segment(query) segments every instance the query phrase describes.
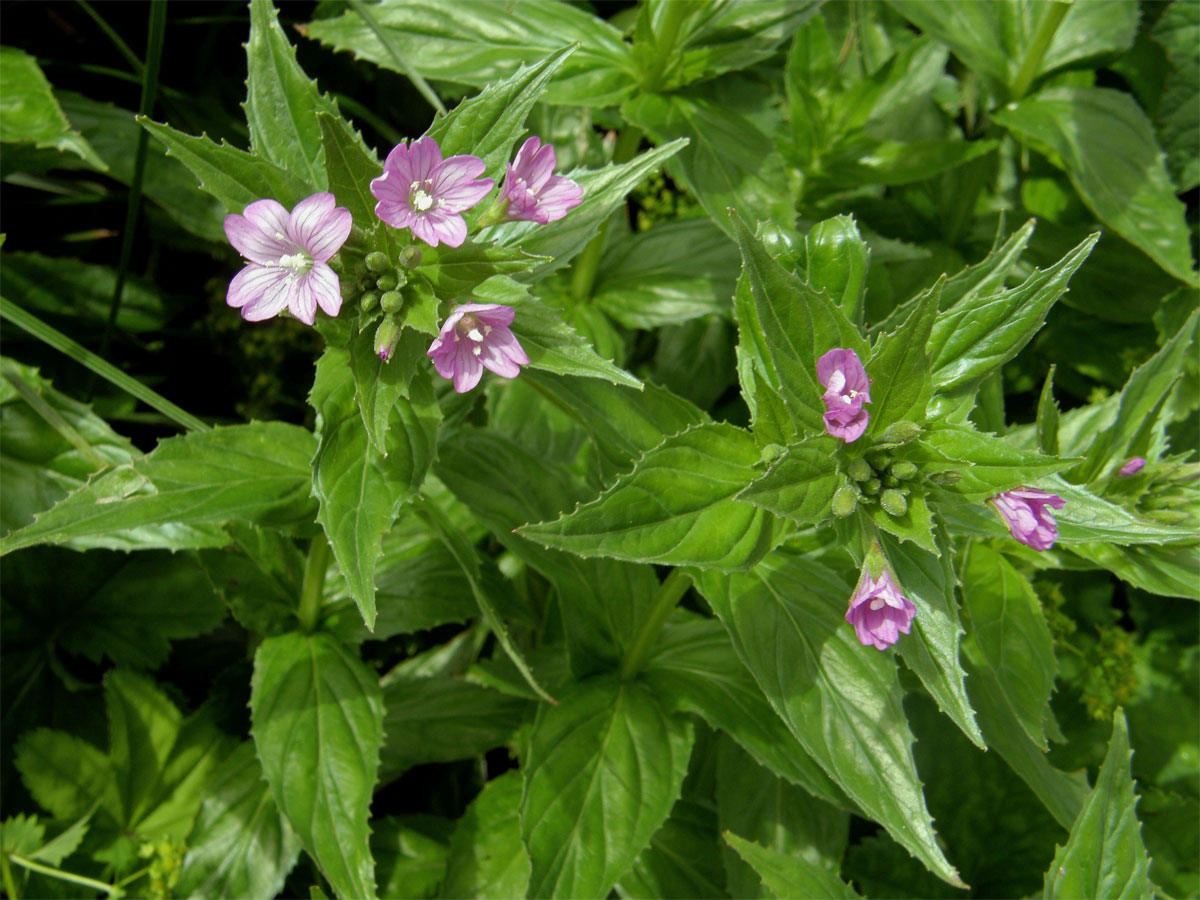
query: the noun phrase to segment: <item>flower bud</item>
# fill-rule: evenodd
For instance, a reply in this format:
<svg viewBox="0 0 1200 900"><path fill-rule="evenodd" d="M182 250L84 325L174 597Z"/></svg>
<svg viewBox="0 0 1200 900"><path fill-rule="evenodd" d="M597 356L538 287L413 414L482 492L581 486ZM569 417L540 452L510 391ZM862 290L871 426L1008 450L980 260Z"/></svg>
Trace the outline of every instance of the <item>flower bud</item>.
<svg viewBox="0 0 1200 900"><path fill-rule="evenodd" d="M403 299L400 293L394 290L384 292L380 299L380 304L385 313L395 313L399 311L403 304Z"/></svg>
<svg viewBox="0 0 1200 900"><path fill-rule="evenodd" d="M924 429L915 422L905 420L894 423L886 429L881 439L883 443L894 445L907 444L921 435Z"/></svg>
<svg viewBox="0 0 1200 900"><path fill-rule="evenodd" d="M872 496L878 494L881 489L881 481L877 478L871 478L862 484L861 488L864 493Z"/></svg>
<svg viewBox="0 0 1200 900"><path fill-rule="evenodd" d="M422 257L422 250L420 246L415 244L410 244L403 248L399 255L399 261L401 265L407 268L412 268L420 264Z"/></svg>
<svg viewBox="0 0 1200 900"><path fill-rule="evenodd" d="M930 474L929 479L932 483L944 486L951 486L957 484L962 478L961 472L954 470L946 470L946 471Z"/></svg>
<svg viewBox="0 0 1200 900"><path fill-rule="evenodd" d="M901 517L906 514L908 507L907 500L903 494L896 490L892 489L888 489L883 491L880 497L880 504L884 511L894 517Z"/></svg>
<svg viewBox="0 0 1200 900"><path fill-rule="evenodd" d="M398 281L394 273L386 272L376 280L376 285L380 291L392 291L397 287Z"/></svg>
<svg viewBox="0 0 1200 900"><path fill-rule="evenodd" d="M854 513L857 504L858 492L851 484L844 484L835 492L831 507L833 515L840 518L846 517Z"/></svg>
<svg viewBox="0 0 1200 900"><path fill-rule="evenodd" d="M389 261L387 255L380 251L374 251L367 254L364 261L368 269L373 272L379 273L385 271L389 266Z"/></svg>
<svg viewBox="0 0 1200 900"><path fill-rule="evenodd" d="M849 463L848 470L849 476L855 481L861 482L866 481L873 477L874 473L869 463L864 458L856 458Z"/></svg>
<svg viewBox="0 0 1200 900"><path fill-rule="evenodd" d="M881 476L881 480L884 487L891 488L896 488L900 483L898 478L890 471Z"/></svg>
<svg viewBox="0 0 1200 900"><path fill-rule="evenodd" d="M377 355L385 362L389 360L395 347L401 329L399 324L393 317L385 317L377 328L374 341L374 349Z"/></svg>
<svg viewBox="0 0 1200 900"><path fill-rule="evenodd" d="M763 447L760 454L760 462L764 464L769 464L773 462L783 455L785 448L781 445L774 442Z"/></svg>
<svg viewBox="0 0 1200 900"><path fill-rule="evenodd" d="M379 300L379 295L373 291L369 291L362 294L360 301L360 307L364 312L368 312L375 308Z"/></svg>
<svg viewBox="0 0 1200 900"><path fill-rule="evenodd" d="M890 468L890 473L898 479L903 480L908 480L914 478L917 474L918 470L916 465L910 461L895 461Z"/></svg>
<svg viewBox="0 0 1200 900"><path fill-rule="evenodd" d="M887 453L880 451L870 451L864 457L876 472L883 472L891 465L891 457Z"/></svg>

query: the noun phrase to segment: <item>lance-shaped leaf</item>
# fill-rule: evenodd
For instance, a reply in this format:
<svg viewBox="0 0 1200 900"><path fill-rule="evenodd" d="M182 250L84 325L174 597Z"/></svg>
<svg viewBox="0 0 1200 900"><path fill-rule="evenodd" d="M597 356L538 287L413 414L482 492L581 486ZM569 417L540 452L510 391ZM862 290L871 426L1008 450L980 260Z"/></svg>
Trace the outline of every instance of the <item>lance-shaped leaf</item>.
<svg viewBox="0 0 1200 900"><path fill-rule="evenodd" d="M774 707L796 737L863 812L883 825L893 837L948 883L962 885L956 871L943 856L927 810L911 751L913 738L905 720L894 659L859 643L841 615L852 589L829 571L788 550L778 550L748 573L725 574L711 571L699 573L696 583L730 633L739 654Z"/></svg>
<svg viewBox="0 0 1200 900"><path fill-rule="evenodd" d="M304 458L312 453L315 443L309 431L283 423L253 423L164 439L152 453L100 475L0 543L2 553L30 545L104 535L152 525L168 524L199 525L237 520L287 530L306 527L314 516Z"/></svg>
<svg viewBox="0 0 1200 900"><path fill-rule="evenodd" d="M549 2L509 7L484 0L464 0L448 6L435 0L405 0L373 6L372 13L392 48L387 47L371 27L352 9L340 17L316 20L307 25L308 35L338 50L347 50L380 66L406 74L400 60L425 78L479 87L509 76L522 64L577 42L581 45L548 87L546 103L603 106L617 104L635 88L635 76L627 42L615 27L589 13L565 3Z"/></svg>
<svg viewBox="0 0 1200 900"><path fill-rule="evenodd" d="M632 867L618 882L617 889L622 897L637 898L684 897L695 898L726 898L724 873L719 857L711 852L717 838L717 816L711 805L681 797L672 810L670 816L639 855Z"/></svg>
<svg viewBox="0 0 1200 900"><path fill-rule="evenodd" d="M815 288L829 294L842 308L853 323L861 324L871 250L862 238L854 218L844 215L828 219L815 225L804 238L806 281Z"/></svg>
<svg viewBox="0 0 1200 900"><path fill-rule="evenodd" d="M361 228L373 227L378 221L374 214L375 199L370 190L370 181L382 174L382 167L371 152L364 147L359 136L351 131L344 121L329 112L316 112L316 120L319 125L324 166L329 190L336 196L339 205L349 209L356 224Z"/></svg>
<svg viewBox="0 0 1200 900"><path fill-rule="evenodd" d="M382 740L383 707L377 676L330 635L293 633L265 639L256 652L251 691L252 734L274 802L288 819L301 841L339 896L369 898L375 897L374 866L368 843L368 815Z"/></svg>
<svg viewBox="0 0 1200 900"><path fill-rule="evenodd" d="M229 212L240 213L251 203L264 198L273 198L289 208L313 193L312 187L299 177L265 158L249 154L226 143L216 144L206 136L187 135L168 126L139 117L138 121L153 136L166 146L168 155L177 159L195 175L201 188L221 202Z"/></svg>
<svg viewBox="0 0 1200 900"><path fill-rule="evenodd" d="M486 171L500 173L511 159L514 144L525 132L525 121L533 106L545 92L551 81L579 46L566 46L529 65L523 65L510 77L488 85L479 94L464 101L448 114L436 120L427 133L438 142L444 157L468 153L483 160Z"/></svg>
<svg viewBox="0 0 1200 900"><path fill-rule="evenodd" d="M737 499L756 505L803 525L819 524L830 518L833 495L846 480L839 472L835 455L839 440L823 435L789 446L764 475L755 480L737 495Z"/></svg>
<svg viewBox="0 0 1200 900"><path fill-rule="evenodd" d="M1116 90L1093 87L1060 86L1044 90L1012 106L996 110L993 118L1065 170L1078 194L1099 219L1144 252L1170 274L1188 283L1194 280L1193 261L1184 204L1178 199L1148 117L1131 95Z"/></svg>
<svg viewBox="0 0 1200 900"><path fill-rule="evenodd" d="M843 900L856 900L860 896L834 872L810 862L803 857L793 857L746 840L731 832L724 833L725 839L747 863L751 865L762 879L763 883L778 897L825 897Z"/></svg>
<svg viewBox="0 0 1200 900"><path fill-rule="evenodd" d="M631 472L618 478L611 488L595 500L554 521L523 526L518 533L537 542L583 556L606 556L631 561L734 569L753 564L769 550L777 537L774 516L733 498L756 476L759 452L750 434L722 422L697 426L668 439L642 457Z"/></svg>
<svg viewBox="0 0 1200 900"><path fill-rule="evenodd" d="M987 749L965 687L965 672L959 658L960 637L963 633L954 594L955 576L945 531L938 530L937 541L941 549L940 557L905 542L897 541L888 536L881 536L881 543L903 593L918 608L911 639L899 642L899 652L908 667L916 673L943 712L950 717L976 746Z"/></svg>
<svg viewBox="0 0 1200 900"><path fill-rule="evenodd" d="M300 843L288 822L279 812L271 796L252 742L246 740L227 758L208 790L187 840L188 848L174 893L178 897L199 898L220 896L243 897L273 896L279 892L300 851Z"/></svg>
<svg viewBox="0 0 1200 900"><path fill-rule="evenodd" d="M824 434L824 406L820 399L825 390L817 379L817 359L831 348L851 349L862 359L868 359L868 346L843 312L826 293L817 291L775 261L761 241L755 238L736 212L732 217L743 260L743 270L748 278L755 322L743 321L743 305L738 304L739 336L753 328L759 336L755 341L754 368L770 387L781 395L797 425L811 433Z"/></svg>
<svg viewBox="0 0 1200 900"><path fill-rule="evenodd" d="M299 177L315 189L324 190L328 184L323 158L322 128L317 114L324 113L339 119L336 103L319 93L316 84L307 77L296 61L296 49L288 41L279 24L276 11L271 0L250 0L250 34L246 46L248 67L247 96L244 106L253 151Z"/></svg>
<svg viewBox="0 0 1200 900"><path fill-rule="evenodd" d="M1066 292L1070 278L1089 255L1099 236L1095 234L1086 239L1054 265L1044 270L1035 270L1020 286L988 294L970 292L935 319L928 342L934 388L941 394L974 385L1016 355L1042 326L1047 312L1056 300ZM943 415L953 407L953 402L935 397L930 409L930 416Z"/></svg>
<svg viewBox="0 0 1200 900"><path fill-rule="evenodd" d="M882 334L877 338L866 368L871 381L870 428L873 434L880 434L891 424L904 420L923 422L932 392L929 357L926 348L938 309L942 282L938 281L933 288L918 297L905 321L895 332Z"/></svg>
<svg viewBox="0 0 1200 900"><path fill-rule="evenodd" d="M416 270L428 279L438 297L460 301L494 275L507 275L518 276L545 261L543 257L533 256L516 248L468 241L456 249L443 245L436 249L428 248L423 251L423 262Z"/></svg>
<svg viewBox="0 0 1200 900"><path fill-rule="evenodd" d="M561 707L541 706L529 740L529 751L523 767L525 781L521 809L522 834L532 860L529 897L604 898L666 819L679 794L692 749L693 727L682 719L666 715L644 686L607 679L583 681L563 695Z"/></svg>
<svg viewBox="0 0 1200 900"><path fill-rule="evenodd" d="M1194 575L1200 568L1200 548L1194 545L1138 546L1120 547L1104 542L1071 544L1071 551L1086 560L1108 570L1127 583L1146 591L1163 596L1188 598L1200 600L1200 583Z"/></svg>
<svg viewBox="0 0 1200 900"><path fill-rule="evenodd" d="M390 453L385 457L370 444L355 398L355 386L346 351L330 346L319 361L309 402L316 408L322 439L311 461L311 488L320 505L318 516L339 566L368 629L375 621L374 570L381 551L381 535L394 520L402 504L418 489L433 456L440 412L430 393L422 397L414 391L412 401L398 399L390 412L391 427L384 441Z"/></svg>
<svg viewBox="0 0 1200 900"><path fill-rule="evenodd" d="M1046 898L1098 897L1114 898L1140 898L1155 894L1148 877L1150 861L1141 837L1141 825L1136 816L1137 798L1130 772L1131 753L1125 714L1119 709L1114 716L1113 730L1107 754L1095 784L1072 828L1066 845L1059 848L1045 877L1044 894Z"/></svg>
<svg viewBox="0 0 1200 900"><path fill-rule="evenodd" d="M510 771L487 783L460 819L451 841L440 898L470 900L500 900L526 896L531 868L529 856L523 844L519 812L523 786L521 772Z"/></svg>
<svg viewBox="0 0 1200 900"><path fill-rule="evenodd" d="M971 627L968 649L978 664L991 670L1013 717L1031 741L1044 751L1048 749L1044 726L1057 669L1052 638L1037 597L1028 581L1002 555L976 541L969 548L962 574L964 603Z"/></svg>
<svg viewBox="0 0 1200 900"><path fill-rule="evenodd" d="M75 154L99 171L105 171L107 166L85 139L71 127L54 97L51 87L34 57L15 47L2 47L0 51L0 93L6 98L0 112L0 141L7 143L28 142L39 148L51 148Z"/></svg>
<svg viewBox="0 0 1200 900"><path fill-rule="evenodd" d="M1048 455L1059 455L1059 435L1060 411L1053 395L1053 380L1056 366L1052 364L1047 374L1039 399L1036 422L1037 449Z"/></svg>

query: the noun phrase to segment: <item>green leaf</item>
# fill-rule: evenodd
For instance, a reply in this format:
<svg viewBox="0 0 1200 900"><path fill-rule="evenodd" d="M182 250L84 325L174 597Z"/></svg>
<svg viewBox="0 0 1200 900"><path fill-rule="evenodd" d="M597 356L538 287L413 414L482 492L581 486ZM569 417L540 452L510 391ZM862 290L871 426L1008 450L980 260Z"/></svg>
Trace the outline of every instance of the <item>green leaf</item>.
<svg viewBox="0 0 1200 900"><path fill-rule="evenodd" d="M516 771L510 771L486 783L459 821L451 841L440 897L479 900L504 900L526 896L531 868L529 856L523 844L519 811L522 794L522 775Z"/></svg>
<svg viewBox="0 0 1200 900"><path fill-rule="evenodd" d="M729 315L740 260L735 245L707 219L685 219L658 224L610 243L600 263L593 302L621 324L630 328L649 329L675 324L707 314Z"/></svg>
<svg viewBox="0 0 1200 900"><path fill-rule="evenodd" d="M940 395L976 384L1014 357L1041 327L1051 306L1066 290L1070 278L1089 255L1098 238L1092 234L1053 266L1043 270L1036 270L1018 287L1008 290L1001 286L994 294L970 289L952 306L935 319L928 342L933 384ZM937 396L930 406L930 416L944 415L951 407L952 399Z"/></svg>
<svg viewBox="0 0 1200 900"><path fill-rule="evenodd" d="M273 896L279 892L300 851L300 843L287 821L279 812L271 796L252 743L246 740L224 762L209 788L187 840L188 848L175 890L175 896L193 898L222 896L257 897Z"/></svg>
<svg viewBox="0 0 1200 900"><path fill-rule="evenodd" d="M251 689L252 734L273 799L338 895L371 899L376 894L369 842L368 814L382 740L383 707L377 677L329 635L292 633L265 639L257 649Z"/></svg>
<svg viewBox="0 0 1200 900"><path fill-rule="evenodd" d="M883 825L897 840L948 883L961 884L957 874L941 853L924 800L911 751L912 737L905 720L894 660L859 644L841 616L851 588L814 563L781 548L748 573L700 572L695 582L731 634L736 650L790 730L863 812Z"/></svg>
<svg viewBox="0 0 1200 900"><path fill-rule="evenodd" d="M494 275L519 275L545 261L543 257L533 256L519 249L499 246L489 243L477 243L469 240L460 247L452 248L444 245L436 250L428 249L424 251L424 262L416 270L426 277L439 297L454 300L461 300Z"/></svg>
<svg viewBox="0 0 1200 900"><path fill-rule="evenodd" d="M839 879L835 873L809 862L802 857L791 857L746 840L731 832L726 831L723 837L756 871L770 890L780 897L826 897L853 900L859 896L849 885Z"/></svg>
<svg viewBox="0 0 1200 900"><path fill-rule="evenodd" d="M1194 575L1200 567L1200 547L1179 545L1122 547L1099 542L1095 543L1075 543L1070 546L1071 551L1082 558L1111 572L1127 583L1143 590L1163 596L1200 600L1200 587Z"/></svg>
<svg viewBox="0 0 1200 900"><path fill-rule="evenodd" d="M1158 114L1157 131L1158 139L1167 156L1167 166L1179 191L1186 192L1200 184L1200 163L1194 149L1200 142L1200 115L1197 111L1197 101L1200 90L1194 76L1200 65L1200 17L1194 4L1183 2L1170 3L1153 28L1152 37L1165 48L1170 68L1166 76Z"/></svg>
<svg viewBox="0 0 1200 900"><path fill-rule="evenodd" d="M732 236L727 210L733 208L750 220L772 220L790 223L795 214L782 158L767 135L747 116L703 86L683 92L664 94L641 94L623 104L621 110L626 119L647 132L660 145L684 137L688 142L671 164L671 171L698 199L713 222Z"/></svg>
<svg viewBox="0 0 1200 900"><path fill-rule="evenodd" d="M585 340L552 309L531 296L526 287L503 275L495 275L475 288L475 300L484 303L498 303L512 307L517 312L511 328L530 360L530 366L563 375L575 375L596 378L636 388L642 387L642 382L610 361L601 358Z"/></svg>
<svg viewBox="0 0 1200 900"><path fill-rule="evenodd" d="M338 118L337 105L319 93L315 83L308 79L296 60L296 51L284 35L271 0L250 0L250 35L246 45L248 66L247 97L244 107L253 152L295 175L316 190L324 190L328 184L323 158L322 127L318 119L319 112Z"/></svg>
<svg viewBox="0 0 1200 900"><path fill-rule="evenodd" d="M795 423L809 432L824 434L824 407L820 399L825 390L817 380L816 366L818 358L830 349L839 347L853 350L863 359L868 358L868 346L843 312L827 294L815 290L772 259L763 243L752 235L743 221L734 213L732 217L751 293L752 307L738 306L739 337L752 330L757 336L751 351L754 368L769 386L782 396Z"/></svg>
<svg viewBox="0 0 1200 900"><path fill-rule="evenodd" d="M1085 897L1139 898L1154 895L1148 876L1150 861L1141 838L1141 826L1136 815L1137 798L1130 772L1131 752L1124 713L1118 710L1114 716L1113 732L1105 759L1095 784L1072 828L1067 844L1059 849L1045 877L1045 897L1050 898Z"/></svg>
<svg viewBox="0 0 1200 900"><path fill-rule="evenodd" d="M437 815L413 814L375 820L372 824L371 849L377 860L380 885L380 895L385 897L432 898L436 896L446 872L449 837L454 823Z"/></svg>
<svg viewBox="0 0 1200 900"><path fill-rule="evenodd" d="M684 147L688 142L682 139L673 141L641 154L628 162L595 170L575 170L567 174L583 189L583 200L567 217L546 226L529 223L511 223L495 227L488 235L501 244L515 247L529 254L550 258L534 272L537 278L567 264L588 244L618 207L624 208L626 195Z"/></svg>
<svg viewBox="0 0 1200 900"><path fill-rule="evenodd" d="M665 715L651 694L640 686L603 679L579 683L563 695L561 707L541 706L530 737L521 810L522 834L533 864L528 895L540 897L604 898L666 819L679 794L693 743L692 725Z"/></svg>
<svg viewBox="0 0 1200 900"><path fill-rule="evenodd" d="M1131 96L1111 89L1063 86L1050 89L994 113L994 119L1063 168L1086 205L1107 225L1142 250L1170 274L1190 284L1194 279L1191 246L1183 205L1177 198L1148 118Z"/></svg>
<svg viewBox="0 0 1200 900"><path fill-rule="evenodd" d="M985 140L964 141L955 140L873 141L859 139L821 160L823 170L814 177L814 186L823 190L850 189L862 184L904 185L929 179L981 158L994 151L998 145L995 141Z"/></svg>
<svg viewBox="0 0 1200 900"><path fill-rule="evenodd" d="M309 403L317 410L321 439L311 465L312 492L320 504L318 517L352 595L369 629L375 622L374 571L380 552L380 535L392 524L401 507L419 487L432 458L436 434L438 409L435 403L397 401L389 412L390 431L384 441L390 452L385 457L371 445L354 398L355 386L346 350L329 346L319 361Z"/></svg>
<svg viewBox="0 0 1200 900"><path fill-rule="evenodd" d="M1057 669L1053 640L1032 586L1003 556L978 541L969 546L962 574L964 604L971 628L967 647L978 663L990 669L1014 718L1031 741L1044 751L1048 749L1044 725Z"/></svg>
<svg viewBox="0 0 1200 900"><path fill-rule="evenodd" d="M123 818L122 801L113 764L109 757L90 743L67 733L46 728L39 728L21 735L14 744L14 764L31 796L43 808L59 819L75 819L87 814L98 803L96 823L100 828L111 832L119 826Z"/></svg>
<svg viewBox="0 0 1200 900"><path fill-rule="evenodd" d="M770 0L768 2L740 3L712 6L698 5L695 12L686 18L680 29L678 45L681 52L680 79L684 84L699 79L708 79L725 72L745 69L771 57L782 43L801 25L816 14L818 4L810 1Z"/></svg>
<svg viewBox="0 0 1200 900"><path fill-rule="evenodd" d="M543 544L584 556L606 556L636 562L728 568L749 566L769 550L776 538L774 520L768 513L733 498L758 474L753 467L760 454L749 434L726 424L698 425L665 440L660 446L646 453L631 472L621 477L599 498L552 522L522 526L517 533Z"/></svg>
<svg viewBox="0 0 1200 900"><path fill-rule="evenodd" d="M415 765L432 762L447 762L481 756L487 751L506 743L521 723L530 703L454 678L442 676L426 678L403 678L390 681L383 688L385 742L381 752L381 779L388 781Z"/></svg>
<svg viewBox="0 0 1200 900"><path fill-rule="evenodd" d="M757 765L727 739L720 739L717 750L716 777L716 797L721 831L761 844L767 851L791 861L800 860L831 875L836 875L849 838L850 814L811 797ZM759 875L730 849L722 847L730 897L771 896L761 889Z"/></svg>
<svg viewBox="0 0 1200 900"><path fill-rule="evenodd" d="M313 193L313 188L299 177L264 158L247 153L226 143L216 144L204 135L198 136L188 135L140 116L137 121L167 148L168 155L178 160L195 175L201 188L223 204L228 212L240 214L249 204L259 199L272 198L290 208Z"/></svg>
<svg viewBox="0 0 1200 900"><path fill-rule="evenodd" d="M37 518L35 522L0 541L3 553L35 544L106 535L140 527L168 523L198 525L237 520L288 530L304 527L313 520L306 461L314 449L312 434L296 426L275 422L226 427L164 439L152 453L104 473Z"/></svg>
<svg viewBox="0 0 1200 900"><path fill-rule="evenodd" d="M758 506L803 525L820 524L831 518L831 504L835 493L846 480L839 472L835 454L839 441L823 435L787 447L781 456L772 463L770 469L737 494L737 499Z"/></svg>
<svg viewBox="0 0 1200 900"><path fill-rule="evenodd" d="M907 506L903 516L893 516L877 504L866 505L865 510L872 521L885 531L907 542L912 542L922 549L936 556L941 552L935 540L933 514L923 494L914 492L907 497Z"/></svg>
<svg viewBox="0 0 1200 900"><path fill-rule="evenodd" d="M634 76L628 47L617 28L567 3L546 2L510 8L482 0L464 0L448 8L436 0L397 0L373 7L374 16L399 55L424 78L478 87L510 76L520 65L577 42L581 46L562 68L546 92L545 101L554 104L601 106L615 105L634 89ZM361 18L351 10L340 17L313 21L307 25L308 35L338 50L347 50L382 67L403 73L389 51Z"/></svg>
<svg viewBox="0 0 1200 900"><path fill-rule="evenodd" d="M958 607L954 594L956 579L945 534L938 530L939 556L885 535L881 535L881 544L904 594L917 608L914 631L910 637L899 642L898 650L905 663L920 679L943 713L952 719L969 739L981 749L987 749L965 687L965 672L960 661L959 646L963 630L959 620Z"/></svg>
<svg viewBox="0 0 1200 900"><path fill-rule="evenodd" d="M466 99L445 116L436 120L427 133L438 142L444 157L467 153L482 159L488 172L503 172L506 163L510 161L515 143L526 132L525 121L530 111L551 84L552 80L579 47L573 45L559 48L530 65L522 65L509 77L488 85L476 96Z"/></svg>
<svg viewBox="0 0 1200 900"><path fill-rule="evenodd" d="M735 651L727 631L715 620L678 612L667 624L641 676L668 709L697 713L715 729L725 732L765 768L819 798L841 807L850 805L841 791L795 738L774 710Z"/></svg>
<svg viewBox="0 0 1200 900"><path fill-rule="evenodd" d="M720 859L711 852L717 833L716 812L708 805L681 798L675 805L666 821L635 860L631 869L621 877L616 888L622 897L655 899L660 897L725 898L724 875Z"/></svg>
<svg viewBox="0 0 1200 900"><path fill-rule="evenodd" d="M36 814L27 818L23 813L0 822L0 849L5 855L15 853L23 855L30 855L43 843L45 826L38 823Z"/></svg>
<svg viewBox="0 0 1200 900"><path fill-rule="evenodd" d="M1053 456L1059 454L1059 434L1060 412L1053 395L1053 380L1056 367L1053 363L1047 373L1039 399L1036 420L1037 447L1040 452Z"/></svg>
<svg viewBox="0 0 1200 900"><path fill-rule="evenodd" d="M981 500L1021 485L1026 485L1069 467L1074 461L1070 459L1062 460L1018 447L1005 439L978 431L966 425L935 424L916 441L893 452L896 457L913 461L926 472L951 471L961 473L961 480L946 489L971 499Z"/></svg>
<svg viewBox="0 0 1200 900"><path fill-rule="evenodd" d="M365 149L356 135L351 132L344 121L332 113L320 111L315 118L320 130L320 137L327 186L340 204L351 212L354 222L362 229L372 228L379 222L374 213L375 199L370 190L370 182L382 173L382 167L371 152Z"/></svg>
<svg viewBox="0 0 1200 900"><path fill-rule="evenodd" d="M79 847L88 829L89 813L76 821L56 836L38 847L29 857L44 862L52 866L60 866L63 860L75 852Z"/></svg>
<svg viewBox="0 0 1200 900"><path fill-rule="evenodd" d="M870 249L864 241L852 216L838 216L815 224L805 237L804 247L805 251L806 281L816 290L825 292L841 306L852 323L861 324L870 256Z"/></svg>
<svg viewBox="0 0 1200 900"><path fill-rule="evenodd" d="M866 367L873 388L870 423L873 434L880 434L893 423L905 420L923 422L932 392L930 376L930 361L926 348L938 310L941 281L929 291L917 298L913 308L904 322L896 331L878 336Z"/></svg>
<svg viewBox="0 0 1200 900"><path fill-rule="evenodd" d="M83 137L73 130L55 99L50 86L33 56L18 48L5 46L0 48L0 109L0 141L7 143L32 143L39 148L49 148L72 153L102 172L108 167Z"/></svg>

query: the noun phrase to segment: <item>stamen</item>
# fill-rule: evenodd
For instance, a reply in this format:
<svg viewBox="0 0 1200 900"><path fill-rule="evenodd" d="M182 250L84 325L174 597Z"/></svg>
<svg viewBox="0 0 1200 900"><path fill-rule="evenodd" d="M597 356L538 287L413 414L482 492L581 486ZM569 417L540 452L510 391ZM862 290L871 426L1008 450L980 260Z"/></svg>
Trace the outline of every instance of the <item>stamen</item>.
<svg viewBox="0 0 1200 900"><path fill-rule="evenodd" d="M427 211L433 207L435 202L433 197L421 189L417 189L412 194L410 198L411 205L414 210L418 212L423 212Z"/></svg>
<svg viewBox="0 0 1200 900"><path fill-rule="evenodd" d="M466 335L473 341L478 343L483 341L484 338L477 328L472 328Z"/></svg>
<svg viewBox="0 0 1200 900"><path fill-rule="evenodd" d="M872 610L878 610L882 608L886 605L884 600L880 598L876 598L870 602L869 607Z"/></svg>
<svg viewBox="0 0 1200 900"><path fill-rule="evenodd" d="M477 356L481 355L481 347L475 345L472 349L473 355Z"/></svg>

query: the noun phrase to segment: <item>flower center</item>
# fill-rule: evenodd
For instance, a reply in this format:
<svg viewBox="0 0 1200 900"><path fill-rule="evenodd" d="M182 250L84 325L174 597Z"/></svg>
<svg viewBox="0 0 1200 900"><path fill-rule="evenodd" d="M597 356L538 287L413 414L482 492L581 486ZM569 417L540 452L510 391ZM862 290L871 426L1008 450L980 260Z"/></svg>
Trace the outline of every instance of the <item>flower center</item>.
<svg viewBox="0 0 1200 900"><path fill-rule="evenodd" d="M884 600L879 598L877 598L870 601L869 608L876 611L883 608L886 604Z"/></svg>
<svg viewBox="0 0 1200 900"><path fill-rule="evenodd" d="M473 316L466 313L455 326L454 341L459 341L461 336L465 337L474 344L471 349L473 355L477 356L481 355L483 343L492 330L490 326L481 323Z"/></svg>
<svg viewBox="0 0 1200 900"><path fill-rule="evenodd" d="M297 252L297 253L281 256L277 265L290 270L289 277L296 277L308 271L312 264L311 258L305 252Z"/></svg>

